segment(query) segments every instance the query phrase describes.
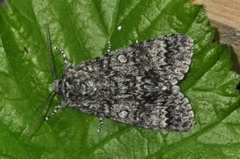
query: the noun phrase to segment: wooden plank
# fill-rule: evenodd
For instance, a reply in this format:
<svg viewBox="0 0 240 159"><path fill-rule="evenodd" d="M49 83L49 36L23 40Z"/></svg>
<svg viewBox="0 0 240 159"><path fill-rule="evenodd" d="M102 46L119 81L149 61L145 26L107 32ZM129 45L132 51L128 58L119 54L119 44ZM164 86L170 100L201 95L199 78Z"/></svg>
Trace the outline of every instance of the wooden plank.
<svg viewBox="0 0 240 159"><path fill-rule="evenodd" d="M216 21L217 23L224 24L230 27L235 28L240 28L240 0L194 0L192 1L199 4L203 4L205 8L210 20L212 21Z"/></svg>
<svg viewBox="0 0 240 159"><path fill-rule="evenodd" d="M216 39L221 43L227 44L231 46L235 55L237 56L237 60L239 64L240 62L240 0L192 0L193 3L202 4L206 10L206 12L212 25L218 29L219 35ZM240 64L238 67L239 67L240 70Z"/></svg>

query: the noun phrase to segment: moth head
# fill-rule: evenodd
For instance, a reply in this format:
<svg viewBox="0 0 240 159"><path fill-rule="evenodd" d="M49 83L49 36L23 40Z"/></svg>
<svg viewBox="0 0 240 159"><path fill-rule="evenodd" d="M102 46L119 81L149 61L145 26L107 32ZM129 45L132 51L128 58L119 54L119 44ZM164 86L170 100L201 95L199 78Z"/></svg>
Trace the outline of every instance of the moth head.
<svg viewBox="0 0 240 159"><path fill-rule="evenodd" d="M54 81L52 87L53 90L57 93L61 94L61 86L62 80L61 79L57 79L55 80Z"/></svg>

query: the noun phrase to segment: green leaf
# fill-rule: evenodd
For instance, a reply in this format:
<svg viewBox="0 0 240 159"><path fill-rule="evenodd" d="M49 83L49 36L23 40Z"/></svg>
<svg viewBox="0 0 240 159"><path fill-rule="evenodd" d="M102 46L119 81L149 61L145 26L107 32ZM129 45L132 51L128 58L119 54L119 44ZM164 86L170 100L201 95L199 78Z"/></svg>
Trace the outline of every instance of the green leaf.
<svg viewBox="0 0 240 159"><path fill-rule="evenodd" d="M88 1L84 0L57 0L40 1L32 0L16 1L8 0L8 10L0 7L0 105L0 158L77 158L168 158L240 158L240 124L239 93L234 89L238 80L236 74L230 71L231 65L229 49L225 46L213 43L214 29L210 26L202 7L191 4L186 0L158 0L152 1L136 0L132 1L122 0L92 0ZM110 120L105 118L102 131L98 133L99 122L97 117L85 114L77 110L68 108L63 109L49 121L44 121L44 116L42 115L36 129L31 137L25 138L40 108L50 91L53 80L50 71L46 45L46 37L45 28L47 24L50 29L51 43L64 49L72 63L77 64L84 60L96 57L106 52L109 39L112 45L112 50L140 41L171 33L184 33L192 37L195 42L191 68L184 80L180 82L181 89L189 99L193 107L196 118L195 124L191 130L183 133L173 132L155 131L132 126ZM63 70L63 62L61 56L54 52L54 63L58 77ZM51 103L50 112L60 102L61 98L56 96ZM120 25L122 30L117 30Z"/></svg>

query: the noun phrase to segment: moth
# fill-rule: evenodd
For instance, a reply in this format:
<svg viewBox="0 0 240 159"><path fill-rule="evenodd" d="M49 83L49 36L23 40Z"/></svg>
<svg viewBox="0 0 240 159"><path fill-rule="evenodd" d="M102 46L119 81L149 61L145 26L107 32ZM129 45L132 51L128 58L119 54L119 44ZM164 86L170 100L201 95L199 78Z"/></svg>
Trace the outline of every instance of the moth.
<svg viewBox="0 0 240 159"><path fill-rule="evenodd" d="M60 109L64 107L72 107L85 113L97 116L100 120L100 128L102 124L102 118L106 117L110 119L135 126L156 130L177 131L179 132L188 131L194 123L194 115L191 104L188 99L180 90L178 82L183 79L185 75L188 71L193 53L193 39L183 34L170 34L130 45L113 51L110 51L94 59L84 61L76 65L71 64L67 59L66 55L61 49L55 48L63 55L65 66L64 71L60 77L53 82L53 90L49 97L57 93L61 96L62 100L51 115L46 118L47 119L52 116Z"/></svg>

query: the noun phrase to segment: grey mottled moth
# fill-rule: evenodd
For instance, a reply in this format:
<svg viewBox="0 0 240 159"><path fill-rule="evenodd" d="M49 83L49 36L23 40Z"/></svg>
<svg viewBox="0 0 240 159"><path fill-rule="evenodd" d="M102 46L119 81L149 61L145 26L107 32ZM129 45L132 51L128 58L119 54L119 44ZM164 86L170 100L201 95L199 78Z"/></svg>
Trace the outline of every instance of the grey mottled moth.
<svg viewBox="0 0 240 159"><path fill-rule="evenodd" d="M103 55L91 60L84 61L77 65L70 64L67 59L65 54L61 49L56 49L62 53L64 59L65 67L63 74L53 82L53 91L49 97L56 93L62 97L61 103L56 107L54 111L50 116L53 116L59 109L67 106L75 108L88 114L92 114L98 116L100 120L104 117L117 121L135 126L156 130L179 131L186 131L190 129L194 122L194 114L188 99L181 92L178 82L184 78L184 74L188 72L193 52L193 39L183 34L172 34L170 35L162 36L128 46L114 51L110 51Z"/></svg>

